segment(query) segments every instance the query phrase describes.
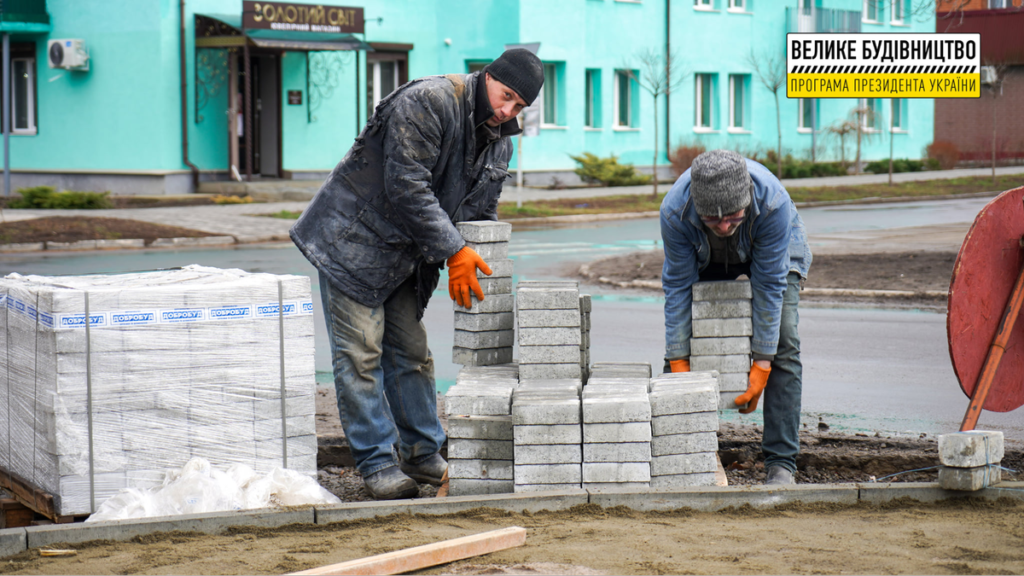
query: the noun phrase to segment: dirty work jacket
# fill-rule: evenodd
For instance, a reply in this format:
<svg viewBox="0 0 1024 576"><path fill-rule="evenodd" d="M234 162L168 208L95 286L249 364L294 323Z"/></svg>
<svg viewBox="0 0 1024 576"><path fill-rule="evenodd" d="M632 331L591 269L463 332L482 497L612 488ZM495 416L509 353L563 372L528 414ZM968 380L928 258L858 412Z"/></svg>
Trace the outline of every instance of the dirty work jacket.
<svg viewBox="0 0 1024 576"><path fill-rule="evenodd" d="M502 137L487 146L475 163L474 113L477 74L434 76L413 80L382 100L345 157L337 165L289 233L306 258L343 293L366 307L378 307L408 278L416 273L420 317L438 281L441 264L466 244L453 223L471 220L495 220L498 200L513 148L508 134L520 131L516 122L502 124Z"/></svg>
<svg viewBox="0 0 1024 576"><path fill-rule="evenodd" d="M803 223L788 194L779 181L762 164L746 159L747 167L753 182L752 198L748 217L735 233L739 235L738 251L742 261L751 263L752 308L753 332L751 347L755 354L774 356L777 350L783 295L786 289L788 272L794 271L806 278L812 259ZM705 228L700 220L690 195L690 172L688 169L677 181L666 196L660 208L660 220L665 256L661 280L665 294L666 359L684 358L690 356L692 285L698 281L699 273L710 263L710 248Z"/></svg>

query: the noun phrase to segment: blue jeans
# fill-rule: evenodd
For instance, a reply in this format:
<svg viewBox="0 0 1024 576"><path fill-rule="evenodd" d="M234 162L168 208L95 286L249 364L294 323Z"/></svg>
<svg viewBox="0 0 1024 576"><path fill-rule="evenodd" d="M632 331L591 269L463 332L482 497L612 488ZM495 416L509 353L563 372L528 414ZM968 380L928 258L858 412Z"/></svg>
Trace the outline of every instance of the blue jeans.
<svg viewBox="0 0 1024 576"><path fill-rule="evenodd" d="M764 430L762 440L762 449L766 467L781 466L792 472L796 472L796 457L799 452L799 434L802 388L802 364L800 356L800 338L798 333L800 276L796 273L790 272L787 279L787 288L784 295L781 316L779 341L777 352L771 364L771 371L762 397L764 417Z"/></svg>
<svg viewBox="0 0 1024 576"><path fill-rule="evenodd" d="M364 477L397 464L395 448L403 461L415 464L438 452L446 438L438 417L433 359L428 347L426 330L422 322L417 320L417 303L413 277L400 285L381 306L371 308L363 306L340 292L321 273L320 286L331 349L336 392L341 422L358 469Z"/></svg>

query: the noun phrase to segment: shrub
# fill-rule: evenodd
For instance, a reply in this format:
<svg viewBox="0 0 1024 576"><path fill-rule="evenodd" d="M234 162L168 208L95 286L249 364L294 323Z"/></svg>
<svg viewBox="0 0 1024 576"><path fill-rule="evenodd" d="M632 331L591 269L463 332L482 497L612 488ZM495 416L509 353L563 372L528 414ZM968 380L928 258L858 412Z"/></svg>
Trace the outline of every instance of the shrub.
<svg viewBox="0 0 1024 576"><path fill-rule="evenodd" d="M934 159L938 164L941 169L946 170L954 168L960 158L960 152L958 148L954 143L947 141L940 140L933 142L926 147L926 155L930 160Z"/></svg>
<svg viewBox="0 0 1024 576"><path fill-rule="evenodd" d="M17 191L22 199L10 201L8 208L37 209L104 209L113 207L112 203L109 198L109 192L66 191L57 193L54 188L49 186L39 186L31 188L22 188Z"/></svg>
<svg viewBox="0 0 1024 576"><path fill-rule="evenodd" d="M601 158L589 152L584 152L581 156L569 156L581 166L574 171L584 182L598 184L611 187L616 186L642 185L650 182L651 177L647 175L636 174L634 166L619 164L617 157L613 155L607 158Z"/></svg>
<svg viewBox="0 0 1024 576"><path fill-rule="evenodd" d="M907 159L893 159L893 173L912 172L920 171L925 169L925 164L923 161ZM887 174L889 170L889 163L888 159L869 162L866 166L865 171L876 174Z"/></svg>
<svg viewBox="0 0 1024 576"><path fill-rule="evenodd" d="M676 177L682 175L691 165L693 160L698 156L707 150L702 144L696 143L690 145L680 144L674 149L669 151L668 158L671 164L671 168Z"/></svg>
<svg viewBox="0 0 1024 576"><path fill-rule="evenodd" d="M839 162L821 162L813 163L808 160L796 160L788 153L783 159L783 178L802 178L846 175L845 171ZM766 154L766 158L762 163L773 174L777 174L777 156L772 150Z"/></svg>
<svg viewBox="0 0 1024 576"><path fill-rule="evenodd" d="M214 195L211 199L214 203L219 205L232 204L245 204L253 202L253 198L250 196L218 195Z"/></svg>

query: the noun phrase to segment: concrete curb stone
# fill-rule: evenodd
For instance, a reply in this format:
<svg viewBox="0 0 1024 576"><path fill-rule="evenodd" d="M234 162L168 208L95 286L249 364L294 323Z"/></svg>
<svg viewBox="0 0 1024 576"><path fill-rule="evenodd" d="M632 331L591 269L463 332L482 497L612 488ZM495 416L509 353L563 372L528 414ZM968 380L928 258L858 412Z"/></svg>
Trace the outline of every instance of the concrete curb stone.
<svg viewBox="0 0 1024 576"><path fill-rule="evenodd" d="M538 512L543 510L556 511L588 503L589 497L588 493L582 490L570 490L525 494L509 494L478 496L459 496L427 500L406 500L383 503L379 502L361 502L316 508L316 524L324 524L398 514L427 514L438 515L455 513L483 507L518 512Z"/></svg>
<svg viewBox="0 0 1024 576"><path fill-rule="evenodd" d="M36 243L22 243L0 244L0 252L20 252L41 251L45 249L45 242L40 242Z"/></svg>
<svg viewBox="0 0 1024 576"><path fill-rule="evenodd" d="M184 238L158 238L151 243L150 247L183 247L234 244L236 243L236 238L232 236L212 236L208 237Z"/></svg>
<svg viewBox="0 0 1024 576"><path fill-rule="evenodd" d="M27 533L25 528L0 529L0 558L2 558L20 553L28 548L27 543Z"/></svg>
<svg viewBox="0 0 1024 576"><path fill-rule="evenodd" d="M729 507L738 507L748 504L755 508L767 508L795 502L810 503L825 502L852 505L858 502L858 490L856 485L793 485L784 487L751 486L729 487L704 487L689 489L673 489L669 491L637 491L633 490L605 491L599 494L591 494L590 503L599 505L605 508L622 505L637 511L664 511L686 508L702 511L717 511Z"/></svg>

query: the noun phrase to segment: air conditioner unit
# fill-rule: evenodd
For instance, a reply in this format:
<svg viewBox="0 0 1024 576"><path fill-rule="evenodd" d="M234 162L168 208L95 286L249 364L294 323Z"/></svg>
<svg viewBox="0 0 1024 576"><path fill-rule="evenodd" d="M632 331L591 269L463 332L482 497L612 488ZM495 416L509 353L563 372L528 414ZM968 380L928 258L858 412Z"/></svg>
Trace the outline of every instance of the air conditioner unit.
<svg viewBox="0 0 1024 576"><path fill-rule="evenodd" d="M998 76L996 70L994 66L982 66L980 69L980 82L983 84L992 84L998 82Z"/></svg>
<svg viewBox="0 0 1024 576"><path fill-rule="evenodd" d="M50 68L61 68L69 70L74 70L85 71L89 70L89 63L90 59L86 48L85 41L81 39L53 39L48 41L48 59Z"/></svg>

